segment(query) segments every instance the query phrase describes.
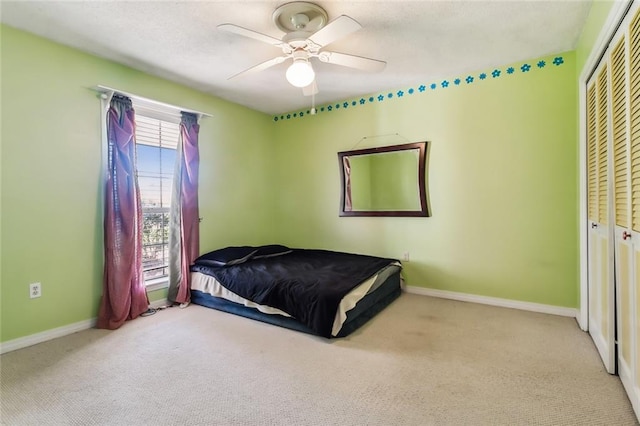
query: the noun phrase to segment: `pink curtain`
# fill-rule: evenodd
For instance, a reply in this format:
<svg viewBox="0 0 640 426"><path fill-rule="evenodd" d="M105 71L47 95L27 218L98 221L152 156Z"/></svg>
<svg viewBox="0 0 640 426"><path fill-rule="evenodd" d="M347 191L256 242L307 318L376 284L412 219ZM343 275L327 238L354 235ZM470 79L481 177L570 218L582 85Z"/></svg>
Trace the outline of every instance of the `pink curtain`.
<svg viewBox="0 0 640 426"><path fill-rule="evenodd" d="M171 302L185 303L190 301L190 274L189 267L199 255L199 222L198 199L198 184L199 162L198 139L199 127L196 115L183 112L180 127L180 143L178 149L176 173L174 175L174 188L171 212L173 228L171 234L174 238L170 242L170 258L170 266L174 271L170 273L170 279L168 297Z"/></svg>
<svg viewBox="0 0 640 426"><path fill-rule="evenodd" d="M148 300L145 289L141 263L142 251L142 219L140 197L135 168L136 155L134 134L135 130L134 112L130 99L114 94L107 115L108 166L105 193L104 234L105 257L103 291L97 323L97 328L117 329L126 321L137 317L148 309Z"/></svg>
<svg viewBox="0 0 640 426"><path fill-rule="evenodd" d="M345 176L345 188L344 211L352 211L352 205L351 182L351 169L350 162L347 156L343 156L343 164Z"/></svg>

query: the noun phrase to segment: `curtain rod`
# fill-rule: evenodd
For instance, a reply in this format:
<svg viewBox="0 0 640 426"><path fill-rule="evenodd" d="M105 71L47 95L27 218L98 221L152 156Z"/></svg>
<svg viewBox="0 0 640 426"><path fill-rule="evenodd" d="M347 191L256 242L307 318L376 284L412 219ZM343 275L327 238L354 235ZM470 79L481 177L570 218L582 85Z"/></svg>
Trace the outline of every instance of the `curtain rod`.
<svg viewBox="0 0 640 426"><path fill-rule="evenodd" d="M91 88L91 89L100 93L108 93L106 92L116 93L130 97L149 104L158 106L163 108L168 109L174 110L180 112L186 112L190 113L195 114L201 117L212 117L212 115L207 113L177 106L170 104L157 101L144 97L128 92L120 90L101 85L98 85Z"/></svg>

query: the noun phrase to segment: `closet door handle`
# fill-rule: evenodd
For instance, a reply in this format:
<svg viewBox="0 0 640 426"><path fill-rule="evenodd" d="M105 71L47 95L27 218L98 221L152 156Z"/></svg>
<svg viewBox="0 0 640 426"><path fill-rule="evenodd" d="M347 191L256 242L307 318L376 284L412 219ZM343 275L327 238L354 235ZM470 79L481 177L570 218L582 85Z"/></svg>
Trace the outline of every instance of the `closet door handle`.
<svg viewBox="0 0 640 426"><path fill-rule="evenodd" d="M632 234L627 232L628 231L624 231L622 235L624 241L625 240L630 239L632 236Z"/></svg>
<svg viewBox="0 0 640 426"><path fill-rule="evenodd" d="M598 227L597 223L593 222L591 224L591 228L594 229Z"/></svg>

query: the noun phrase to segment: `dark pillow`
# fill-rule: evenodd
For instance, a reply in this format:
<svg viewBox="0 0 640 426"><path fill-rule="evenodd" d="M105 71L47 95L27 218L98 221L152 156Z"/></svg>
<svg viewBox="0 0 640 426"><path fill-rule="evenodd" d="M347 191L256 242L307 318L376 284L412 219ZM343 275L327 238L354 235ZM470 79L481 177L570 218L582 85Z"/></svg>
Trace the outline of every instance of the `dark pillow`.
<svg viewBox="0 0 640 426"><path fill-rule="evenodd" d="M257 247L242 246L240 247L228 247L207 253L197 258L193 263L198 264L212 266L230 266L239 264L248 261L257 251Z"/></svg>
<svg viewBox="0 0 640 426"><path fill-rule="evenodd" d="M257 251L252 258L256 259L273 257L282 255L287 254L292 252L292 249L282 245L265 245L257 248Z"/></svg>

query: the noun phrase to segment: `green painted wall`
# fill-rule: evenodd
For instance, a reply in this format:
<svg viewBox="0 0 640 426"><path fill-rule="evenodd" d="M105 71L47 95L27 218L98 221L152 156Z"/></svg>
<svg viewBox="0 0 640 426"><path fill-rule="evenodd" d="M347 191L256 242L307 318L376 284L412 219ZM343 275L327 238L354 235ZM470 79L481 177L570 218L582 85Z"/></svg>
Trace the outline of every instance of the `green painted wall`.
<svg viewBox="0 0 640 426"><path fill-rule="evenodd" d="M408 285L576 308L578 291L577 180L577 107L575 53L561 54L565 62L558 67L552 63L555 56L544 58L546 67L537 68L538 59L527 62L533 66L529 72L520 72L521 63L514 64L515 73L507 74L505 65L499 78L488 77L474 81L442 88L439 80L437 89L409 94L406 87L400 99L394 90L391 98L324 112L276 122L277 156L281 161L277 177L278 185L289 189L280 192L276 209L281 239L290 246L327 248L399 258L407 250L412 261L404 266ZM363 218L338 216L340 185L336 158L339 151L426 140L432 141L428 174L432 218Z"/></svg>
<svg viewBox="0 0 640 426"><path fill-rule="evenodd" d="M268 116L187 88L78 51L2 25L0 29L2 70L0 87L2 99L1 158L2 206L1 229L1 342L96 317L101 291L102 272L101 125L99 101L89 87L101 84L164 102L214 114L201 122L200 145L201 161L200 178L201 251L231 244L258 244L276 241L273 231L273 160L271 144L274 127ZM36 281L42 282L42 298L28 299L28 284ZM161 291L149 296L151 300L162 298L166 293Z"/></svg>

